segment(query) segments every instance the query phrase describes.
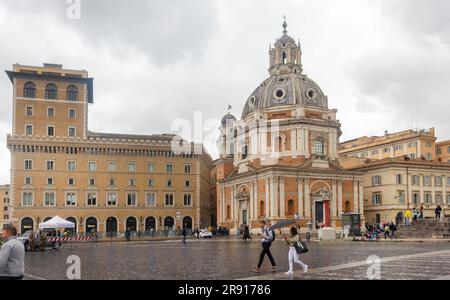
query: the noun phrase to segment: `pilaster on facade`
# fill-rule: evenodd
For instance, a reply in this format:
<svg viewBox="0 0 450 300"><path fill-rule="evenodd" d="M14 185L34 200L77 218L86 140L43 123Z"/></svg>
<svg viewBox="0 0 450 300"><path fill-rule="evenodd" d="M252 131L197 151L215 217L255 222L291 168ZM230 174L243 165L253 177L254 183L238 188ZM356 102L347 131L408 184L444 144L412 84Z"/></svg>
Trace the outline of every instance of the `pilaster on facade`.
<svg viewBox="0 0 450 300"><path fill-rule="evenodd" d="M286 214L285 203L285 179L284 177L280 177L279 181L280 185L279 191L280 197L279 204L280 202L280 216L281 218L285 218Z"/></svg>
<svg viewBox="0 0 450 300"><path fill-rule="evenodd" d="M305 188L305 192L304 196L305 200L304 205L305 203L305 218L311 218L311 204L310 185L309 178L305 178L304 183Z"/></svg>
<svg viewBox="0 0 450 300"><path fill-rule="evenodd" d="M342 180L338 180L337 186L338 194L338 215L341 216L343 212L343 191Z"/></svg>
<svg viewBox="0 0 450 300"><path fill-rule="evenodd" d="M332 195L331 212L331 216L333 217L337 217L338 206L337 193L337 185L336 180L333 180L332 183Z"/></svg>
<svg viewBox="0 0 450 300"><path fill-rule="evenodd" d="M359 197L359 208L358 213L364 216L364 202L363 185L363 181L361 180L357 182L359 182L359 192L358 190Z"/></svg>
<svg viewBox="0 0 450 300"><path fill-rule="evenodd" d="M354 179L353 182L353 211L354 213L358 213L358 204L359 200L358 195L358 181Z"/></svg>
<svg viewBox="0 0 450 300"><path fill-rule="evenodd" d="M297 177L297 181L298 201L298 216L301 217L305 217L303 203L304 203L303 198L303 187L304 189L303 179L299 177Z"/></svg>
<svg viewBox="0 0 450 300"><path fill-rule="evenodd" d="M268 176L265 180L265 184L266 186L265 190L266 194L265 201L265 215L267 219L270 215L270 180Z"/></svg>

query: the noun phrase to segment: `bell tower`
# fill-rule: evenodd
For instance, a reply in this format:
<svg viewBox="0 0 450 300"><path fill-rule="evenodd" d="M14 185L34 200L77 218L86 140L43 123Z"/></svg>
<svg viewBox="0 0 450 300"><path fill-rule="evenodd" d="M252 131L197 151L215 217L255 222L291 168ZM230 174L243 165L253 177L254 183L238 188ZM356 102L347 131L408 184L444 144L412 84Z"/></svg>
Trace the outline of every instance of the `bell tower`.
<svg viewBox="0 0 450 300"><path fill-rule="evenodd" d="M282 37L275 42L274 47L270 46L269 51L269 59L270 57L269 66L270 66L269 71L271 75L276 75L294 73L302 73L301 55L302 55L301 49L300 42L296 43L294 39L287 34L287 27L286 16L285 19L283 25L283 33Z"/></svg>

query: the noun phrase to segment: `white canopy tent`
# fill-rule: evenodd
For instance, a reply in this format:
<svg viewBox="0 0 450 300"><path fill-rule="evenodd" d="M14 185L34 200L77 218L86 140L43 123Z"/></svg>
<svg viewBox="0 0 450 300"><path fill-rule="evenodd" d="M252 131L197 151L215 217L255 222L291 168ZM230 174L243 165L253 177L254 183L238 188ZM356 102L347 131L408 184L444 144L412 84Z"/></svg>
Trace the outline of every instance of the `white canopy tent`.
<svg viewBox="0 0 450 300"><path fill-rule="evenodd" d="M58 216L55 216L55 217L45 222L39 224L39 228L42 229L48 229L67 228L75 228L75 224L72 222L66 220Z"/></svg>

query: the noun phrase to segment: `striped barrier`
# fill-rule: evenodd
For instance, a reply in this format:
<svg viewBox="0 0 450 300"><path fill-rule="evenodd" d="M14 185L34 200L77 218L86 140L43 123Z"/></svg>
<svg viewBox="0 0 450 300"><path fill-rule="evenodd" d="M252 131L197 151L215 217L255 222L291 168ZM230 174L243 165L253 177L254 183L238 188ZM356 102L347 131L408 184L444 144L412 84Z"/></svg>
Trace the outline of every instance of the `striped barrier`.
<svg viewBox="0 0 450 300"><path fill-rule="evenodd" d="M47 239L48 242L59 242L76 241L83 241L90 240L93 238L91 237L52 237Z"/></svg>

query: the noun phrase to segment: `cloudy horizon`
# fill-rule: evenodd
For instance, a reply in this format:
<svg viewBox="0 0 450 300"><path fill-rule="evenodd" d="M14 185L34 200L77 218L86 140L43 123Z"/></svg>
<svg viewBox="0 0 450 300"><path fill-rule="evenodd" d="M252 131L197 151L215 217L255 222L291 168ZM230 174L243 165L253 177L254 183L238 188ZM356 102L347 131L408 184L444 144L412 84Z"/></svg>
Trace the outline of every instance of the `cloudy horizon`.
<svg viewBox="0 0 450 300"><path fill-rule="evenodd" d="M67 18L67 0L0 0L0 38L3 42L0 54L0 69L11 70L14 63L40 66L44 63L58 63L69 69L86 69L94 80L94 104L89 106L89 127L90 131L138 134L170 133L178 119L187 119L193 123L195 112L201 112L203 120L211 126L227 112L228 104L233 107L232 112L238 119L251 92L268 76L268 48L282 33L283 14L287 16L288 33L301 42L303 54L302 60L304 72L316 82L328 97L329 107L338 109L338 118L342 125L341 142L362 136L381 135L387 130L391 132L409 129L436 127L438 140L450 139L450 119L443 113L450 111L450 53L449 49L450 39L450 2L443 0L420 1L416 0L277 0L252 0L236 1L214 0L125 1L113 0L81 0L80 20ZM0 79L0 184L9 183L10 154L6 147L6 135L11 132L12 112L12 85L4 72ZM208 152L215 158L218 154L213 142L206 140Z"/></svg>

